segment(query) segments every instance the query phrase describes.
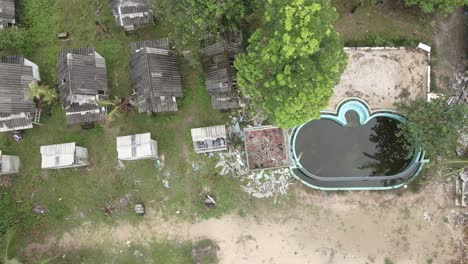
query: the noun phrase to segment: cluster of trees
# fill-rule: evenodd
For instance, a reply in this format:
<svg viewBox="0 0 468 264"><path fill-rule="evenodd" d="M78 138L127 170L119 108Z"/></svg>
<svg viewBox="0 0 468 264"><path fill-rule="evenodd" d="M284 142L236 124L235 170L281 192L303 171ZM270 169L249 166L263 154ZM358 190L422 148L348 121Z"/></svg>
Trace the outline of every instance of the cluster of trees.
<svg viewBox="0 0 468 264"><path fill-rule="evenodd" d="M281 127L290 128L319 117L321 110L325 108L333 92L333 88L338 81L346 65L347 59L343 51L343 44L338 34L331 25L338 16L327 0L269 0L262 17L261 25L250 37L247 52L236 57L235 63L238 73L238 83L244 94L250 98L251 103L260 105L270 117L272 122Z"/></svg>
<svg viewBox="0 0 468 264"><path fill-rule="evenodd" d="M156 17L163 22L169 27L170 37L180 49L194 49L198 48L200 43L208 34L212 33L228 31L235 31L239 30L251 9L254 1L246 0L180 0L176 1L172 0L152 0Z"/></svg>
<svg viewBox="0 0 468 264"><path fill-rule="evenodd" d="M420 98L405 104L397 104L398 111L404 115L407 120L407 123L401 125L402 135L415 146L421 146L428 157L434 159L438 157L447 158L454 156L455 150L459 144L460 135L464 133L468 133L468 105L463 104L451 105L447 105L447 97L443 96L429 102Z"/></svg>

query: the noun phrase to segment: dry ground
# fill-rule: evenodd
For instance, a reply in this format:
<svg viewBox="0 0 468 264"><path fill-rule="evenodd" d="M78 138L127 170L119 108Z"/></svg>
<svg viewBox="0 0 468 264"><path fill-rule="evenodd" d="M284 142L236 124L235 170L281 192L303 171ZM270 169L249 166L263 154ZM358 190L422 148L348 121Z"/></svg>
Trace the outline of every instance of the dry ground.
<svg viewBox="0 0 468 264"><path fill-rule="evenodd" d="M372 109L394 109L393 104L397 102L405 102L420 97L425 97L427 89L427 80L428 76L427 72L428 60L427 53L416 49L379 50L369 49L347 49L346 52L348 56L348 65L344 72L338 85L334 87L334 92L327 110L333 111L341 101L353 96L363 99L369 104Z"/></svg>
<svg viewBox="0 0 468 264"><path fill-rule="evenodd" d="M468 70L468 15L464 15L464 9L460 8L447 17L439 16L435 27L433 36L434 40L434 47L437 54L437 60L434 69L436 76L436 86L441 89L448 90L450 85L450 79L454 73L461 72Z"/></svg>
<svg viewBox="0 0 468 264"><path fill-rule="evenodd" d="M430 258L436 263L448 263L461 255L462 227L454 224L454 216L458 209L453 207L450 184L432 183L417 194L407 190L391 192L354 192L329 194L310 190L296 184L294 191L298 200L277 210L260 210L248 213L245 217L230 215L220 218L191 223L173 218L166 221L151 212L139 225L121 224L110 227L105 225L94 226L85 224L66 232L61 238L50 237L43 242L29 245L28 252L37 256L58 247L66 251L84 246L95 247L111 241L117 249L127 247L128 240L132 243L148 243L154 239L173 239L181 241L191 240L196 241L203 238L215 239L219 246L221 263L301 263L383 263L386 257L397 263L426 263ZM430 221L424 218L425 212L430 217Z"/></svg>

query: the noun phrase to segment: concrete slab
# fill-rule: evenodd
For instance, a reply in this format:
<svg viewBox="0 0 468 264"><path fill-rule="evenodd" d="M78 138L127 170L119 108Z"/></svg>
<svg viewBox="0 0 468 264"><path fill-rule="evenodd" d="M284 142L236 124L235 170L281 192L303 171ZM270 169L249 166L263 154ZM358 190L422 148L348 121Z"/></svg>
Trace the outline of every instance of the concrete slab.
<svg viewBox="0 0 468 264"><path fill-rule="evenodd" d="M334 111L340 102L350 97L358 97L366 101L370 106L372 110L383 109L395 109L394 103L401 102L405 102L419 97L426 98L428 89L428 66L429 66L427 53L418 49L413 49L395 48L391 49L363 48L345 48L348 58L348 65L343 74L339 83L334 89L334 92L326 111Z"/></svg>

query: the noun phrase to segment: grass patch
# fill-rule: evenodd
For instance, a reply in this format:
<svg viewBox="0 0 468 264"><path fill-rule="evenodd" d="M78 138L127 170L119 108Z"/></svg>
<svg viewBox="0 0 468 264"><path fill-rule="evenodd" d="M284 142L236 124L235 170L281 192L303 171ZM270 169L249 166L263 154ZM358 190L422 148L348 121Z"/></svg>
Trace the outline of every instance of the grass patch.
<svg viewBox="0 0 468 264"><path fill-rule="evenodd" d="M86 247L78 250L69 252L64 254L62 253L49 262L53 264L70 263L87 263L91 264L96 263L161 263L188 264L194 263L191 253L191 247L190 243L178 243L166 241L161 242L153 242L148 245L126 245L119 248L114 246L110 243L102 245L99 249Z"/></svg>
<svg viewBox="0 0 468 264"><path fill-rule="evenodd" d="M368 0L363 1L354 0L348 1L336 0L332 2L340 15L339 19L335 23L335 29L339 32L345 43L345 46L378 46L382 45L391 46L395 45L400 46L412 46L419 41L431 44L432 40L432 30L431 28L432 18L426 15L422 16L411 8L401 6L397 3L390 1L385 5L380 7L374 1Z"/></svg>
<svg viewBox="0 0 468 264"><path fill-rule="evenodd" d="M19 226L19 238L24 246L34 240L40 239L46 234L59 234L63 231L86 221L113 223L117 221L139 221L132 213L132 203L144 201L147 211L169 217L179 217L187 219L218 217L246 204L247 195L241 192L238 179L216 176L214 167L216 160L193 153L189 128L227 123L227 114L212 110L203 80L200 63L182 63L181 67L184 98L179 101L179 111L175 113L152 115L133 113L118 113L104 126L88 130L66 126L65 116L60 106L56 105L44 112L41 126L25 131L21 143L13 142L7 133L0 134L0 146L5 154L19 155L21 159L21 172L13 178L12 187L2 191L1 212L9 212L3 230L14 224ZM130 42L167 36L163 26L157 25L142 30L131 36L126 36L122 29L117 28L104 0L61 0L57 1L43 0L26 0L22 2L21 15L26 29L39 35L30 35L40 38L27 57L39 64L44 83L55 88L55 68L57 51L64 48L94 46L106 60L109 79L109 87L113 96L123 97L131 94L129 66ZM126 162L126 169L118 169L115 139L118 136L151 131L152 136L158 143L158 153L165 158L165 166L161 169L155 168L155 162L150 160ZM86 168L55 170L40 170L40 145L66 143L73 142L89 149L90 166ZM209 209L202 204L205 191L217 197L217 207ZM56 33L63 31L70 33L70 41L60 41L56 40ZM36 204L46 208L46 213L38 216L31 211ZM115 208L113 216L107 216L103 209L108 206ZM163 180L168 180L170 189L164 187ZM197 171L192 168L192 162L199 164Z"/></svg>

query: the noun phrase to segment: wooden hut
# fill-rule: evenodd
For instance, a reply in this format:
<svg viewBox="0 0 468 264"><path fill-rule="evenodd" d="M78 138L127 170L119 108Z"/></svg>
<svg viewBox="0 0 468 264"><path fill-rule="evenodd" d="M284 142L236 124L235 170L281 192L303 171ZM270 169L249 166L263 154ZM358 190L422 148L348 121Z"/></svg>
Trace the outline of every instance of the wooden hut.
<svg viewBox="0 0 468 264"><path fill-rule="evenodd" d="M2 154L2 151L0 151L0 176L4 175L15 174L19 173L20 161L19 157L15 156L5 155Z"/></svg>
<svg viewBox="0 0 468 264"><path fill-rule="evenodd" d="M157 142L151 138L150 133L142 133L144 134L139 134L117 137L117 145L118 159L123 160L130 160L153 159L157 159L158 156L157 151Z"/></svg>
<svg viewBox="0 0 468 264"><path fill-rule="evenodd" d="M237 72L234 66L234 60L236 55L241 51L241 47L240 43L232 42L225 40L207 46L202 49L203 61L203 67L205 78L205 83L212 102L212 108L221 110L244 107L245 104L239 93L237 85Z"/></svg>
<svg viewBox="0 0 468 264"><path fill-rule="evenodd" d="M40 146L40 151L42 159L41 162L41 169L56 169L69 168L80 167L89 165L88 160L88 152L86 148L77 146L75 142L71 143L59 144L52 145Z"/></svg>
<svg viewBox="0 0 468 264"><path fill-rule="evenodd" d="M80 124L84 125L99 122L105 122L107 112L106 108L99 105L99 100L108 100L107 73L106 66L104 58L100 55L91 47L86 48L72 49L65 50L60 52L57 66L58 84L61 106L65 109L67 122L69 125L76 124Z"/></svg>
<svg viewBox="0 0 468 264"><path fill-rule="evenodd" d="M13 0L0 0L0 30L16 25L15 5L15 1Z"/></svg>
<svg viewBox="0 0 468 264"><path fill-rule="evenodd" d="M150 8L149 0L109 0L109 7L115 19L117 25L124 28L125 32L130 32L142 27L153 24L153 16L152 12Z"/></svg>
<svg viewBox="0 0 468 264"><path fill-rule="evenodd" d="M202 153L220 151L227 150L227 138L226 129L224 125L215 126L198 128L191 129L191 133L193 142L194 149L196 153Z"/></svg>
<svg viewBox="0 0 468 264"><path fill-rule="evenodd" d="M132 51L130 62L131 78L133 93L133 100L136 104L140 112L158 113L163 112L172 112L178 110L176 98L183 97L180 71L179 66L179 60L175 53L169 49L169 43L167 38L163 39L131 43Z"/></svg>
<svg viewBox="0 0 468 264"><path fill-rule="evenodd" d="M0 132L15 131L33 128L33 122L37 112L36 106L32 98L29 97L28 93L30 88L29 86L31 83L40 81L39 70L38 66L20 55L0 57Z"/></svg>

